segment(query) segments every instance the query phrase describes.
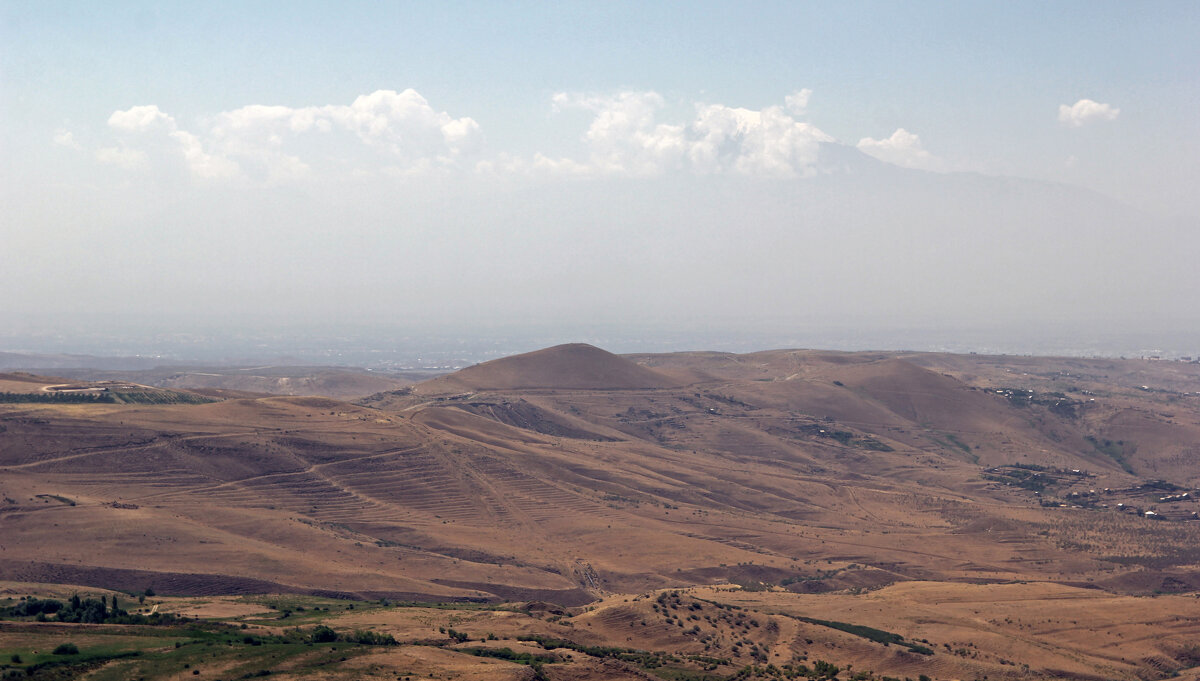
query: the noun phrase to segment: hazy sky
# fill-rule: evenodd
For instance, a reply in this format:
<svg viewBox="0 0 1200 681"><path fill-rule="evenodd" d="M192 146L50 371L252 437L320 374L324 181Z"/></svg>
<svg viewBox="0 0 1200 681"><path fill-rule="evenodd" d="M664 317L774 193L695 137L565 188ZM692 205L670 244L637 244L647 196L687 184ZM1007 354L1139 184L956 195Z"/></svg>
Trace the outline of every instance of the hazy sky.
<svg viewBox="0 0 1200 681"><path fill-rule="evenodd" d="M1200 246L1200 5L1194 2L368 3L69 3L0 1L0 310L14 327L69 329L102 318L185 323L447 325L628 323L776 329L825 321L878 328L1064 323L1180 331L1200 329L1193 247Z"/></svg>

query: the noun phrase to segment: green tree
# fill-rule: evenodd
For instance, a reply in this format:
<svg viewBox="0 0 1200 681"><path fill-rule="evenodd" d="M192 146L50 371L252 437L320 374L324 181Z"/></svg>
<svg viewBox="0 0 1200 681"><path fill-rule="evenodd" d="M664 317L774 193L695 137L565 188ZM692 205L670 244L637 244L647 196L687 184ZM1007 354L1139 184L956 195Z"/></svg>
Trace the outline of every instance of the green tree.
<svg viewBox="0 0 1200 681"><path fill-rule="evenodd" d="M337 633L329 627L324 625L319 625L312 630L310 637L314 643L336 642L339 639Z"/></svg>

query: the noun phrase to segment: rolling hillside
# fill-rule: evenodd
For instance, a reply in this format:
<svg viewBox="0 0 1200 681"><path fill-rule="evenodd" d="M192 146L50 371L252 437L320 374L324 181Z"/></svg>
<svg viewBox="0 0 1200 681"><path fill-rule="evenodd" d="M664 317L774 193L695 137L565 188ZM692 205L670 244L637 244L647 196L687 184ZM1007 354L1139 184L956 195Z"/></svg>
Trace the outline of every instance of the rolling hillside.
<svg viewBox="0 0 1200 681"><path fill-rule="evenodd" d="M591 346L571 344L492 362L354 403L323 397L261 397L153 404L16 402L0 404L0 579L206 595L273 592L347 597L479 602L536 601L570 608L649 590L736 584L788 594L902 593L904 584L941 584L950 594L972 585L1030 582L1066 589L1091 588L1115 598L1157 593L1200 594L1200 521L1194 521L1200 403L1196 366L1177 363L1094 364L1053 360L804 351L617 356ZM40 391L58 380L5 374L2 386ZM614 609L602 629L624 622Z"/></svg>

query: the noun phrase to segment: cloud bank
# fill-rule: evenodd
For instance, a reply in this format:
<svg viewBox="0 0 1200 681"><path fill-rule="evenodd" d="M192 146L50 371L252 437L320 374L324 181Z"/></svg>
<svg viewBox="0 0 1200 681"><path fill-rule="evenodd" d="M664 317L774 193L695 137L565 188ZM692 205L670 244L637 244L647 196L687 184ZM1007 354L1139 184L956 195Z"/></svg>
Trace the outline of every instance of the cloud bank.
<svg viewBox="0 0 1200 681"><path fill-rule="evenodd" d="M704 175L729 173L750 176L789 177L806 176L814 173L820 144L835 139L811 124L796 118L806 107L811 91L803 90L785 98L786 106L770 106L758 111L719 104L695 103L695 117L685 122L660 122L665 101L659 93L627 91L611 95L557 93L552 100L556 110L578 109L591 112L595 115L584 137L589 156L584 160L540 158L540 167L579 173L610 175L653 176L675 171L686 171Z"/></svg>
<svg viewBox="0 0 1200 681"><path fill-rule="evenodd" d="M98 162L132 171L174 165L202 181L245 181L261 184L280 184L312 178L330 179L370 175L395 178L447 173L506 174L599 177L654 177L668 174L717 175L775 178L809 177L819 173L820 145L838 141L805 119L813 91L803 88L785 96L782 103L757 110L707 102L692 102L690 115L682 114L658 92L629 90L603 94L559 92L550 98L554 112L583 111L592 117L581 137L583 152L573 157L536 153L526 157L484 153L482 126L473 118L435 109L418 91L380 90L356 97L350 104L297 107L255 104L221 112L186 126L153 103L113 112L106 121L113 140L92 152ZM856 148L878 159L907 168L944 171L948 164L923 148L919 137L900 127L888 139L861 138ZM69 131L59 131L55 143L80 149Z"/></svg>
<svg viewBox="0 0 1200 681"><path fill-rule="evenodd" d="M273 182L302 178L313 169L302 153L331 165L345 165L339 154L355 157L364 149L377 153L383 167L392 171L430 170L451 167L481 147L480 126L470 117L455 118L446 112L434 110L418 92L382 90L357 97L351 104L302 107L252 105L220 113L191 130L184 130L173 117L154 105L141 105L112 113L107 123L122 145L97 151L97 160L133 168L127 161L138 155L180 160L195 177L212 180L248 177ZM326 142L323 150L320 137L331 138L341 134L357 141L357 146Z"/></svg>

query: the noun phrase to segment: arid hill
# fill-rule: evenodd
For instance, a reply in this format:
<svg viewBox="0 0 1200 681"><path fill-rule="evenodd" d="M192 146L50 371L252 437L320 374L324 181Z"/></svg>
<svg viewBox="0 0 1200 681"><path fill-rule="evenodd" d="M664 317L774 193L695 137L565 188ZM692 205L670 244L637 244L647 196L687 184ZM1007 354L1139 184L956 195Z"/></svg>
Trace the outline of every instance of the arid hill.
<svg viewBox="0 0 1200 681"><path fill-rule="evenodd" d="M587 344L566 344L520 355L490 361L461 370L450 375L422 383L415 390L420 394L432 394L489 390L493 391L533 389L588 390L639 390L672 387L678 383L671 378L621 357Z"/></svg>
<svg viewBox="0 0 1200 681"><path fill-rule="evenodd" d="M758 660L750 644L791 651L789 641L828 641L822 655L913 678L935 668L934 678L1145 677L1189 668L1188 635L1149 615L1129 624L1144 596L1171 593L1172 616L1200 618L1200 502L1200 365L1158 362L804 351L617 356L587 345L567 345L487 363L354 403L322 397L162 398L157 402L64 402L39 396L58 381L21 375L2 379L30 391L0 404L0 579L185 594L282 593L410 600L549 603L554 608L599 607L570 615L589 645L637 638L666 611L627 604L623 599L680 588L712 601L729 584L740 585L776 628L735 648L724 619L705 647L691 634L666 628L650 637L673 649ZM810 619L845 621L937 643L935 658L814 635ZM1078 604L1074 618L1136 639L1119 660L1078 655L1077 639L1088 633L1041 611L1064 597ZM1002 599L1008 621L947 604ZM1034 631L1052 644L1029 646Z"/></svg>

